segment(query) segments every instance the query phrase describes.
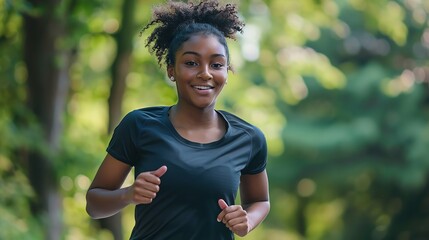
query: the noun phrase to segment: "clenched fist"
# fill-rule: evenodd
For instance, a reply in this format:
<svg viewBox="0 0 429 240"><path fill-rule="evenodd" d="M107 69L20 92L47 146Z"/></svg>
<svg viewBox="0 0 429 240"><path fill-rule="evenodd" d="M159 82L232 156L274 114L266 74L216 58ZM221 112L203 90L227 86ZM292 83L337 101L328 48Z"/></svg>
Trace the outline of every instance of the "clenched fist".
<svg viewBox="0 0 429 240"><path fill-rule="evenodd" d="M151 203L160 189L161 177L165 174L167 170L167 166L163 166L154 171L140 173L136 178L133 184L128 191L128 196L132 203L137 204L147 204Z"/></svg>
<svg viewBox="0 0 429 240"><path fill-rule="evenodd" d="M219 199L218 202L219 207L222 209L221 213L218 215L217 220L218 222L222 222L233 232L239 236L242 237L249 233L250 229L247 212L243 209L241 205L234 205L228 206L226 202L222 199Z"/></svg>

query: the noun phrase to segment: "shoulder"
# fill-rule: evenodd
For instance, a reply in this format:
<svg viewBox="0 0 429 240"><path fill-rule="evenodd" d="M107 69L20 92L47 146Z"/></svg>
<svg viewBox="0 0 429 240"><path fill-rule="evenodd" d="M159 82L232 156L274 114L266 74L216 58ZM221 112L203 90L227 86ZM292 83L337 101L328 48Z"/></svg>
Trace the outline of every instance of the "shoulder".
<svg viewBox="0 0 429 240"><path fill-rule="evenodd" d="M148 119L146 120L153 119L157 119L163 116L167 108L166 106L157 106L153 107L149 107L137 109L131 111L125 115L124 120L141 120Z"/></svg>
<svg viewBox="0 0 429 240"><path fill-rule="evenodd" d="M256 126L239 117L238 116L231 113L223 110L219 110L219 111L226 119L231 127L236 130L243 131L244 131L248 134L254 139L265 142L265 137L263 132Z"/></svg>
<svg viewBox="0 0 429 240"><path fill-rule="evenodd" d="M136 109L129 112L125 115L119 124L118 127L127 128L131 131L135 130L136 128L140 128L144 127L148 123L161 121L168 107L162 106L158 106L156 107L151 107Z"/></svg>
<svg viewBox="0 0 429 240"><path fill-rule="evenodd" d="M243 136L244 134L249 137L240 137L239 142L241 146L244 143L241 141L247 141L245 149L249 152L247 165L241 170L241 175L252 174L256 174L261 172L265 169L267 161L267 144L266 139L263 133L259 128L252 124L235 115L225 111L220 111L227 120L229 124L231 134L234 135L239 134L237 135Z"/></svg>

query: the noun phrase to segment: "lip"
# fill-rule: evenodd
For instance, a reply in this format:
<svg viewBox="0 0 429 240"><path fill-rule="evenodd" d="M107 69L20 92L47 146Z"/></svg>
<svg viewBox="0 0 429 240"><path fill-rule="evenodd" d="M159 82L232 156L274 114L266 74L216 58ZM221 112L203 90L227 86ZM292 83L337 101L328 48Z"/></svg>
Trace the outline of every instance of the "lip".
<svg viewBox="0 0 429 240"><path fill-rule="evenodd" d="M207 95L208 94L214 90L214 87L210 85L191 85L192 89L199 94L203 95Z"/></svg>
<svg viewBox="0 0 429 240"><path fill-rule="evenodd" d="M210 85L192 85L192 88L199 90L209 90L214 89L214 87Z"/></svg>

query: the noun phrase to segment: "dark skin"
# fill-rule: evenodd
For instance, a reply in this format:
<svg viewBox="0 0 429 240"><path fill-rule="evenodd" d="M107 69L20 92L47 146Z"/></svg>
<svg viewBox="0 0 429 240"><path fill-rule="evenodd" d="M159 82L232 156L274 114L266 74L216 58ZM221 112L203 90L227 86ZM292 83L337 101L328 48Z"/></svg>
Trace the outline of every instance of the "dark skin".
<svg viewBox="0 0 429 240"><path fill-rule="evenodd" d="M228 63L225 49L214 36L198 34L192 37L182 45L175 55L175 64L167 67L168 77L173 77L177 87L178 97L178 103L172 107L169 116L173 125L181 136L193 142L208 143L219 140L226 133L226 122L214 109L216 100L227 80ZM128 187L120 188L132 167L107 154L94 179L87 193L87 211L92 218L102 218L114 215L129 204L150 204L162 186L162 176L167 171L167 167L163 166L150 172L144 172L139 174L132 185ZM270 210L267 173L264 171L257 174L241 176L240 183L241 205L234 205L228 206L222 198L218 200L219 210L218 221L222 221L231 231L240 236L244 236L256 227L266 216Z"/></svg>

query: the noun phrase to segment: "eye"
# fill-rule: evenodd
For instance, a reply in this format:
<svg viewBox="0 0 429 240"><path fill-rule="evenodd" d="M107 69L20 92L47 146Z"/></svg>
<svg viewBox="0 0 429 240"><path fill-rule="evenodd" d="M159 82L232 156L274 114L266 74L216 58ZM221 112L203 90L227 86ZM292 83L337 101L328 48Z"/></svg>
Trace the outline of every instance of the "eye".
<svg viewBox="0 0 429 240"><path fill-rule="evenodd" d="M197 66L198 64L196 62L192 61L189 61L185 62L186 65L191 66Z"/></svg>
<svg viewBox="0 0 429 240"><path fill-rule="evenodd" d="M216 69L220 69L220 68L224 67L224 64L219 63L215 63L211 65L213 66L212 67Z"/></svg>

